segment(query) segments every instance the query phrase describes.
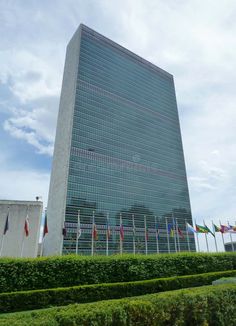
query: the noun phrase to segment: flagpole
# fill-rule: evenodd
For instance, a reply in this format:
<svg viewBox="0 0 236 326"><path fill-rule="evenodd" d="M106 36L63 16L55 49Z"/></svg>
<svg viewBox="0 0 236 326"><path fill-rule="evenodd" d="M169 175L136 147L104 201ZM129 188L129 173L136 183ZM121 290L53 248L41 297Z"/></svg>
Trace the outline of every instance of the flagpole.
<svg viewBox="0 0 236 326"><path fill-rule="evenodd" d="M109 214L109 212L107 212L107 219L106 234L106 256L110 255L109 254L109 241L108 228Z"/></svg>
<svg viewBox="0 0 236 326"><path fill-rule="evenodd" d="M78 210L78 215L77 226L76 241L76 255L78 255L78 245L79 237L80 223L80 210Z"/></svg>
<svg viewBox="0 0 236 326"><path fill-rule="evenodd" d="M177 252L177 245L176 238L175 225L174 214L172 209L172 218L173 230L174 240L175 248L175 252Z"/></svg>
<svg viewBox="0 0 236 326"><path fill-rule="evenodd" d="M121 233L122 221L122 213L120 213L120 253L122 256L123 250L123 245Z"/></svg>
<svg viewBox="0 0 236 326"><path fill-rule="evenodd" d="M188 250L190 253L190 248L189 235L187 226L187 222L185 218L185 222L186 234L187 240Z"/></svg>
<svg viewBox="0 0 236 326"><path fill-rule="evenodd" d="M223 232L221 232L222 240L224 248L224 252L225 250L225 244L224 239ZM220 229L222 229L221 226L221 221L219 220L220 225Z"/></svg>
<svg viewBox="0 0 236 326"><path fill-rule="evenodd" d="M232 235L229 231L230 235L230 238L231 242L232 252L234 252L234 247L233 242ZM229 221L227 221L228 225L229 227Z"/></svg>
<svg viewBox="0 0 236 326"><path fill-rule="evenodd" d="M135 235L135 225L134 218L134 214L132 214L132 218L133 228L133 253L135 256L136 250Z"/></svg>
<svg viewBox="0 0 236 326"><path fill-rule="evenodd" d="M27 206L27 212L26 217L24 221L24 222L23 237L21 249L21 257L23 257L24 244L25 240L24 242L25 238L25 225L26 219L28 215L29 206Z"/></svg>
<svg viewBox="0 0 236 326"><path fill-rule="evenodd" d="M157 254L159 254L159 250L158 235L157 222L157 218L155 215L155 226L156 240L156 244Z"/></svg>
<svg viewBox="0 0 236 326"><path fill-rule="evenodd" d="M94 230L95 224L94 226L95 222L95 215L93 210L92 221L92 231L91 233L92 237L91 241L92 239L91 248L91 256L95 255L94 254Z"/></svg>
<svg viewBox="0 0 236 326"><path fill-rule="evenodd" d="M168 253L170 253L170 247L169 236L168 227L168 223L167 219L169 218L165 217L166 223L166 227L167 239Z"/></svg>
<svg viewBox="0 0 236 326"><path fill-rule="evenodd" d="M206 244L207 248L207 252L209 252L209 249L207 235L209 233L204 233L205 235ZM203 220L203 223L205 227L205 220Z"/></svg>
<svg viewBox="0 0 236 326"><path fill-rule="evenodd" d="M216 234L214 224L212 219L212 227L214 231L214 238L215 242L216 252L218 252L218 248L216 238Z"/></svg>
<svg viewBox="0 0 236 326"><path fill-rule="evenodd" d="M198 252L200 252L199 240L198 235L198 231L196 231L196 235L198 248ZM195 231L196 229L196 218L195 220Z"/></svg>
<svg viewBox="0 0 236 326"><path fill-rule="evenodd" d="M176 233L178 246L178 250L180 253L180 243L179 234L179 230L177 218L175 218L176 224Z"/></svg>
<svg viewBox="0 0 236 326"><path fill-rule="evenodd" d="M147 228L146 219L146 215L144 215L144 220L145 234L145 252L146 256L148 252L147 241Z"/></svg>

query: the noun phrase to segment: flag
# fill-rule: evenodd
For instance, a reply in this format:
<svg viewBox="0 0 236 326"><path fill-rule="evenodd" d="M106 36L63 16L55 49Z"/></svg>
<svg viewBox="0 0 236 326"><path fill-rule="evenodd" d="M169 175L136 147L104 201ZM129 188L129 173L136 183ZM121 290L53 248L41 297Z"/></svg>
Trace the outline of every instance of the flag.
<svg viewBox="0 0 236 326"><path fill-rule="evenodd" d="M98 240L98 233L97 228L95 223L93 223L93 230L92 235L94 240Z"/></svg>
<svg viewBox="0 0 236 326"><path fill-rule="evenodd" d="M168 226L168 232L172 238L174 235L174 230L173 225L169 223Z"/></svg>
<svg viewBox="0 0 236 326"><path fill-rule="evenodd" d="M213 223L214 231L215 232L221 232L221 228L217 226L214 224Z"/></svg>
<svg viewBox="0 0 236 326"><path fill-rule="evenodd" d="M236 233L236 226L229 225L229 227L228 232L231 233Z"/></svg>
<svg viewBox="0 0 236 326"><path fill-rule="evenodd" d="M45 217L44 224L43 235L43 239L48 232L47 218L47 214Z"/></svg>
<svg viewBox="0 0 236 326"><path fill-rule="evenodd" d="M225 225L221 225L221 231L219 232L223 233L227 233L229 231L229 227Z"/></svg>
<svg viewBox="0 0 236 326"><path fill-rule="evenodd" d="M208 233L209 231L209 229L205 226L203 226L196 224L196 229L197 233Z"/></svg>
<svg viewBox="0 0 236 326"><path fill-rule="evenodd" d="M215 237L214 233L205 225L204 225L208 232L209 233L214 237Z"/></svg>
<svg viewBox="0 0 236 326"><path fill-rule="evenodd" d="M24 228L24 229L26 237L30 236L29 235L29 219L27 214L25 221Z"/></svg>
<svg viewBox="0 0 236 326"><path fill-rule="evenodd" d="M109 220L107 216L106 227L107 240L108 239L109 239L111 235L111 229L109 224Z"/></svg>
<svg viewBox="0 0 236 326"><path fill-rule="evenodd" d="M65 222L64 221L64 225L62 229L62 235L65 237L67 235L67 231Z"/></svg>
<svg viewBox="0 0 236 326"><path fill-rule="evenodd" d="M82 232L80 224L80 220L78 216L78 220L77 224L78 222L77 227L77 238L79 239L82 233Z"/></svg>
<svg viewBox="0 0 236 326"><path fill-rule="evenodd" d="M179 227L177 228L179 236L183 239L184 239L184 237L183 233Z"/></svg>
<svg viewBox="0 0 236 326"><path fill-rule="evenodd" d="M188 233L189 232L194 233L198 232L193 228L195 227L192 226L188 223L186 223Z"/></svg>
<svg viewBox="0 0 236 326"><path fill-rule="evenodd" d="M3 234L5 235L9 229L9 213L8 211L5 223L4 230Z"/></svg>
<svg viewBox="0 0 236 326"><path fill-rule="evenodd" d="M122 223L120 226L120 238L123 242L124 238L124 229Z"/></svg>
<svg viewBox="0 0 236 326"><path fill-rule="evenodd" d="M159 229L157 223L155 228L156 230L156 235L158 238L159 234Z"/></svg>

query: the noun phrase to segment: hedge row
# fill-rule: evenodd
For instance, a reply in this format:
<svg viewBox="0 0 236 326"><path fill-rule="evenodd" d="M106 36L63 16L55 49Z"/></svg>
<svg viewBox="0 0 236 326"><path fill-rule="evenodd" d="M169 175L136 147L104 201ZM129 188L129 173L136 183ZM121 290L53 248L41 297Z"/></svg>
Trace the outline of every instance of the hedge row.
<svg viewBox="0 0 236 326"><path fill-rule="evenodd" d="M209 286L190 289L180 290L124 299L104 301L86 304L76 304L65 307L46 309L35 312L16 313L0 316L0 325L29 325L33 326L37 325L60 326L76 325L111 326L109 325L120 326L130 325L143 326L185 325L198 326L234 326L236 318L236 285L220 285L216 286Z"/></svg>
<svg viewBox="0 0 236 326"><path fill-rule="evenodd" d="M111 299L115 299L134 296L173 290L184 288L201 286L210 284L217 279L224 277L236 276L236 270L232 271L216 272L194 275L155 279L146 281L141 281L118 283L107 283L96 285L89 285L54 289L23 291L0 294L0 313L28 310L51 307L52 306L64 306L73 303L83 303Z"/></svg>
<svg viewBox="0 0 236 326"><path fill-rule="evenodd" d="M236 269L236 253L207 254L187 253L180 254L158 255L150 255L146 256L140 255L128 255L104 257L90 257L68 256L31 259L0 259L0 292L5 292L34 289L53 288L77 285L101 283L108 283L141 280L181 275L186 275L217 271L230 270Z"/></svg>

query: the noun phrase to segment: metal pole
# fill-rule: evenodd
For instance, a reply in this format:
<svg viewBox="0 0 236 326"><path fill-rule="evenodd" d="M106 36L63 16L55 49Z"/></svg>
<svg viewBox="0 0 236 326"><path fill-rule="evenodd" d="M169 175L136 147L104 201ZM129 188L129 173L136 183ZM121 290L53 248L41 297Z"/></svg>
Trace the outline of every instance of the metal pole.
<svg viewBox="0 0 236 326"><path fill-rule="evenodd" d="M198 248L198 252L200 252L199 240L198 236L198 232L196 230L196 235ZM195 221L195 230L196 228L196 219Z"/></svg>
<svg viewBox="0 0 236 326"><path fill-rule="evenodd" d="M110 255L109 254L109 237L108 233L109 221L109 212L107 212L107 220L106 235L106 256Z"/></svg>
<svg viewBox="0 0 236 326"><path fill-rule="evenodd" d="M121 228L123 228L122 223L122 213L120 213L120 253L122 256L123 250L123 240L121 234Z"/></svg>
<svg viewBox="0 0 236 326"><path fill-rule="evenodd" d="M167 239L168 253L170 253L170 244L169 239L168 224L168 220L167 219L169 218L165 217L166 223L166 227Z"/></svg>
<svg viewBox="0 0 236 326"><path fill-rule="evenodd" d="M186 235L187 239L188 250L190 253L190 248L189 235L187 226L187 222L185 218Z"/></svg>
<svg viewBox="0 0 236 326"><path fill-rule="evenodd" d="M180 253L180 245L179 232L178 233L179 230L177 218L175 218L176 224L176 233L178 246L178 250Z"/></svg>
<svg viewBox="0 0 236 326"><path fill-rule="evenodd" d="M78 210L78 213L77 226L76 241L76 256L78 253L78 242L79 238L80 226L80 210Z"/></svg>
<svg viewBox="0 0 236 326"><path fill-rule="evenodd" d="M221 231L222 240L224 248L224 252L225 250L225 245L223 233ZM220 226L220 230L221 228L221 221L219 219Z"/></svg>
<svg viewBox="0 0 236 326"><path fill-rule="evenodd" d="M136 250L135 235L135 230L136 232L135 227L134 214L132 214L132 218L133 228L133 253L135 256Z"/></svg>
<svg viewBox="0 0 236 326"><path fill-rule="evenodd" d="M158 237L158 233L159 231L157 227L157 219L155 215L155 229L156 233L155 231L156 235L156 246L157 254L159 254L159 248Z"/></svg>
<svg viewBox="0 0 236 326"><path fill-rule="evenodd" d="M234 251L234 247L233 242L232 235L229 231L231 243L232 251L233 253ZM228 225L229 227L229 221L227 221Z"/></svg>
<svg viewBox="0 0 236 326"><path fill-rule="evenodd" d="M146 219L146 215L144 215L144 220L145 234L145 252L146 256L148 252L147 243L147 230Z"/></svg>
<svg viewBox="0 0 236 326"><path fill-rule="evenodd" d="M206 244L207 248L207 252L209 252L209 249L207 235L209 233L204 233L205 235ZM205 225L205 221L203 221L204 227Z"/></svg>
<svg viewBox="0 0 236 326"><path fill-rule="evenodd" d="M176 238L175 225L174 214L172 210L172 221L173 227L172 225L173 229L174 240L175 248L175 252L177 252L177 245Z"/></svg>
<svg viewBox="0 0 236 326"><path fill-rule="evenodd" d="M212 227L214 231L214 238L215 242L216 252L218 252L218 248L216 238L216 234L214 224L212 219Z"/></svg>
<svg viewBox="0 0 236 326"><path fill-rule="evenodd" d="M95 213L93 210L92 223L92 231L91 236L92 234L92 238L91 241L92 239L91 248L91 254L93 257L94 253L94 234L95 220Z"/></svg>

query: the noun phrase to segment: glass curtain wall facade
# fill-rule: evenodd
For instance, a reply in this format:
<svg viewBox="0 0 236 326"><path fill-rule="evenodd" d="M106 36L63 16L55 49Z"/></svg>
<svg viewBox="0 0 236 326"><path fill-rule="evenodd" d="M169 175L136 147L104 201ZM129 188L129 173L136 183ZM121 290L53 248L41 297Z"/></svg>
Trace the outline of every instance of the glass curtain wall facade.
<svg viewBox="0 0 236 326"><path fill-rule="evenodd" d="M153 253L158 252L195 251L194 236L186 234L185 222L192 224L191 211L182 144L173 76L83 25L80 28L80 45L78 71L77 76L67 185L66 196L65 221L66 233L63 238L62 254L74 253L76 249L76 230L78 211L80 212L81 234L78 243L78 254L91 254L92 236L92 223L94 218L97 231L97 239L94 239L94 254L105 254L107 246L106 237L107 216L111 230L109 241L109 254L120 252L120 218L124 229L124 238L122 244L122 252ZM171 224L175 231L174 237L171 231ZM156 233L158 227L158 240Z"/></svg>

